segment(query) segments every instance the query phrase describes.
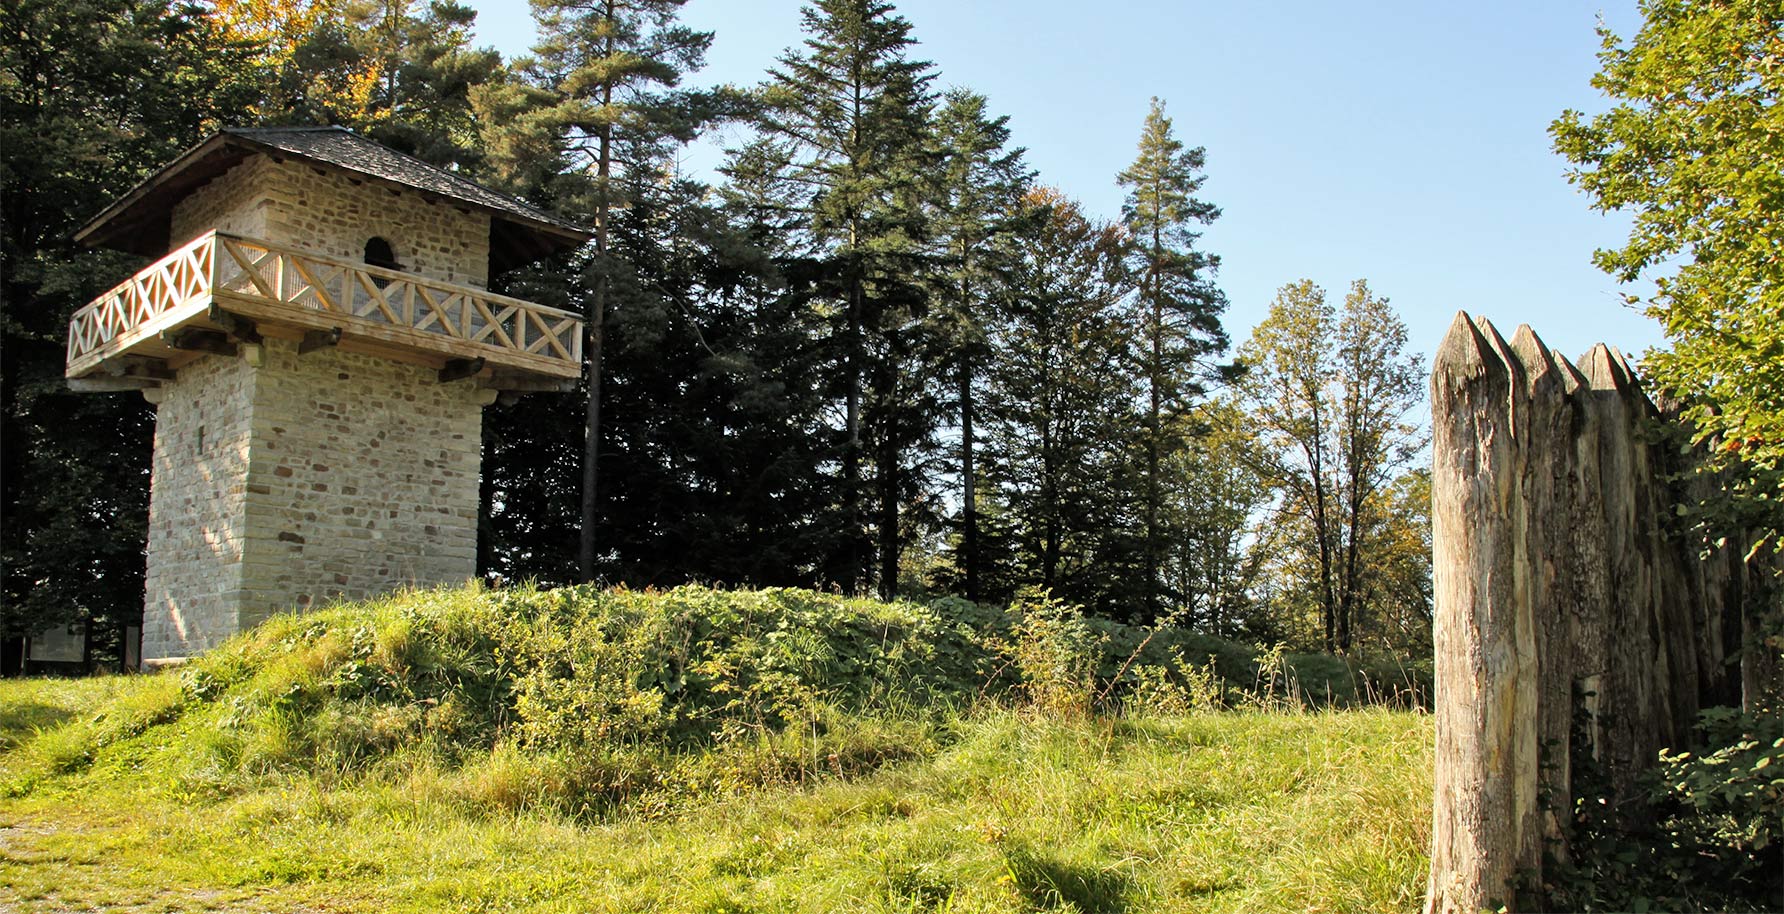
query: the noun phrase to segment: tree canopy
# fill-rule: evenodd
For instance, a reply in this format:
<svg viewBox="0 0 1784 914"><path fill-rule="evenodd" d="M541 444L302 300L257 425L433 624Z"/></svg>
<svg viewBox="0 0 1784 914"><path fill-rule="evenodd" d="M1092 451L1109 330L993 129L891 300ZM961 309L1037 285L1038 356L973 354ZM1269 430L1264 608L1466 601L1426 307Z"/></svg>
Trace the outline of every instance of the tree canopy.
<svg viewBox="0 0 1784 914"><path fill-rule="evenodd" d="M1104 217L1040 183L992 99L963 86L938 92L940 72L920 55L916 27L885 0L814 0L800 14L805 36L750 90L700 84L696 74L717 36L682 25L679 0L533 0L540 43L515 61L472 44L476 12L457 0L223 0L200 6L142 0L22 0L0 10L9 39L0 52L4 316L4 632L14 636L81 619L105 641L138 617L154 409L129 393L74 396L61 382L68 315L142 265L129 256L78 249L69 238L82 219L221 125L337 124L595 228L591 245L490 277L491 290L585 314L588 364L576 391L509 396L485 409L478 570L493 578L554 583L588 579L646 587L694 581L1005 601L1035 585L1110 619L1177 619L1218 634L1345 651L1352 637L1305 626L1307 605L1396 646L1428 600L1407 550L1421 539L1416 482L1382 469L1384 418L1332 400L1332 513L1355 528L1337 536L1325 574L1357 579L1355 607L1326 600L1299 544L1326 542L1291 520L1295 481L1274 473L1291 443L1246 420L1222 321L1226 302L1199 234L1220 212L1203 194L1206 158L1153 99L1132 165L1110 178L1128 194L1119 218ZM1364 362L1403 344L1381 299L1363 294L1379 339L1328 316L1321 321ZM729 122L724 162L710 182L682 172L684 144L721 119ZM1348 376L1335 342L1305 340L1332 377ZM1355 386L1355 398L1391 408L1394 391Z"/></svg>
<svg viewBox="0 0 1784 914"><path fill-rule="evenodd" d="M1597 266L1624 283L1652 276L1656 288L1646 301L1648 313L1661 322L1672 348L1647 355L1643 367L1660 386L1684 397L1701 437L1714 439L1722 470L1731 470L1729 498L1715 506L1711 522L1723 532L1752 531L1753 546L1784 550L1784 345L1784 107L1784 4L1776 0L1642 0L1643 26L1629 42L1601 26L1600 71L1592 81L1614 104L1600 115L1568 110L1551 127L1556 147L1574 166L1568 177L1586 192L1598 209L1630 212L1635 220L1624 246L1595 253Z"/></svg>

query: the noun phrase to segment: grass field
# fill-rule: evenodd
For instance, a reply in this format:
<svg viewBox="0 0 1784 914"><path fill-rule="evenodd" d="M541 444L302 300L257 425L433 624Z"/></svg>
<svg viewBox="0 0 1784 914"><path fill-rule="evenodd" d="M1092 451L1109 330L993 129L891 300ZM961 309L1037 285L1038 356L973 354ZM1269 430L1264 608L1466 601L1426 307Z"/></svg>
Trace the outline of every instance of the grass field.
<svg viewBox="0 0 1784 914"><path fill-rule="evenodd" d="M261 670L203 700L194 698L194 675L0 682L0 911L955 911L960 912L1387 911L1416 909L1424 886L1431 786L1429 717L1385 708L1043 714L1017 701L978 701L924 713L843 706L781 727L681 744L673 753L576 749L550 753L508 738L443 748L436 735L389 743L349 764L336 748L294 750L294 733L316 733L277 716L292 706L340 731L344 707L375 723L400 703L291 703L293 668L339 686L343 659L331 673L271 636L206 664ZM625 791L570 789L591 779ZM421 641L410 617L404 644ZM252 695L284 696L260 709Z"/></svg>

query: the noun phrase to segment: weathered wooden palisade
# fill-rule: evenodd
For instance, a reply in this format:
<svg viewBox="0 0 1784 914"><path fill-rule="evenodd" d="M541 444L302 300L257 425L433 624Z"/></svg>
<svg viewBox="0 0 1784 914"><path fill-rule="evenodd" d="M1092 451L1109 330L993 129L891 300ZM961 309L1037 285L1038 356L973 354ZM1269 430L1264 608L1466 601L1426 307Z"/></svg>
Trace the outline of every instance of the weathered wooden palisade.
<svg viewBox="0 0 1784 914"><path fill-rule="evenodd" d="M1719 705L1759 710L1784 689L1777 651L1758 651L1763 615L1778 601L1776 557L1744 554L1736 541L1705 543L1679 518L1679 507L1705 497L1714 480L1691 472L1702 452L1683 445L1676 410L1651 399L1620 352L1600 343L1573 364L1522 325L1508 342L1488 320L1458 313L1436 355L1432 376L1435 705L1434 818L1426 912L1442 914L1496 910L1554 910L1544 873L1570 857L1569 826L1582 792L1572 779L1578 769L1606 782L1592 786L1613 807L1630 794L1662 749L1688 747L1698 710Z"/></svg>
<svg viewBox="0 0 1784 914"><path fill-rule="evenodd" d="M566 389L581 373L584 327L576 314L486 291L490 275L588 240L582 228L336 127L223 131L179 157L83 227L77 240L159 258L72 316L66 370L70 388L86 391L140 390L157 407L141 655L148 664L189 657L271 614L332 599L467 579L474 573L482 408L502 393Z"/></svg>

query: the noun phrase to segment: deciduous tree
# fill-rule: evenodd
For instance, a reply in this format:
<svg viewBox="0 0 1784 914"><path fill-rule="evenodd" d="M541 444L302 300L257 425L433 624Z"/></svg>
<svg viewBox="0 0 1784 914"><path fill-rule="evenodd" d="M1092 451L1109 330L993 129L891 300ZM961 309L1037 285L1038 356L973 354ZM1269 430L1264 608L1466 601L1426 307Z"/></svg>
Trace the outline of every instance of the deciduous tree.
<svg viewBox="0 0 1784 914"><path fill-rule="evenodd" d="M1268 523L1267 509L1273 497L1267 481L1259 477L1249 452L1256 447L1243 412L1231 396L1210 399L1179 419L1191 426L1179 433L1184 444L1167 458L1164 467L1170 527L1178 532L1166 554L1166 578L1185 612L1184 622L1220 637L1235 638L1249 606L1252 589L1268 555L1282 536L1278 526Z"/></svg>
<svg viewBox="0 0 1784 914"><path fill-rule="evenodd" d="M1286 508L1299 516L1315 579L1310 584L1319 608L1326 651L1349 651L1367 570L1366 537L1382 491L1422 448L1425 439L1405 417L1422 398L1424 376L1420 357L1405 352L1406 332L1397 315L1360 280L1353 283L1341 314L1326 303L1324 291L1307 279L1282 287L1269 313L1240 352L1248 372L1240 387L1260 447L1252 452L1257 472L1281 492Z"/></svg>
<svg viewBox="0 0 1784 914"><path fill-rule="evenodd" d="M4 591L0 599L0 634L30 634L67 620L88 619L101 642L115 637L118 625L139 618L153 410L137 395L72 395L62 382L69 315L142 264L137 258L76 247L72 232L114 198L255 100L255 60L247 49L230 40L201 7L129 0L18 0L0 8L0 201L0 475L0 554Z"/></svg>
<svg viewBox="0 0 1784 914"><path fill-rule="evenodd" d="M1653 276L1656 290L1646 301L1648 313L1660 321L1673 348L1649 353L1642 365L1658 384L1685 396L1700 436L1719 441L1716 467L1730 483L1726 498L1708 506L1717 533L1751 532L1753 550L1784 551L1784 331L1784 106L1784 4L1776 0L1642 0L1643 26L1628 43L1601 26L1600 71L1592 81L1614 104L1594 117L1568 110L1551 127L1557 149L1575 165L1568 177L1586 192L1597 209L1629 211L1635 219L1625 245L1595 253L1596 265L1624 283Z"/></svg>

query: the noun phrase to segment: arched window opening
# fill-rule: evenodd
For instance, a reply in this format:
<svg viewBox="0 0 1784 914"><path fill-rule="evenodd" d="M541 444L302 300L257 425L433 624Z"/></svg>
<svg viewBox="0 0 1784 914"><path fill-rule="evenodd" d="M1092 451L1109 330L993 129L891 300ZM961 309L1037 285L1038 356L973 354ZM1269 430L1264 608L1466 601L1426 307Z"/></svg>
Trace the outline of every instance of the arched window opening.
<svg viewBox="0 0 1784 914"><path fill-rule="evenodd" d="M392 270L403 270L402 265L396 261L393 249L389 241L379 236L373 236L366 242L364 250L364 262L369 265Z"/></svg>

